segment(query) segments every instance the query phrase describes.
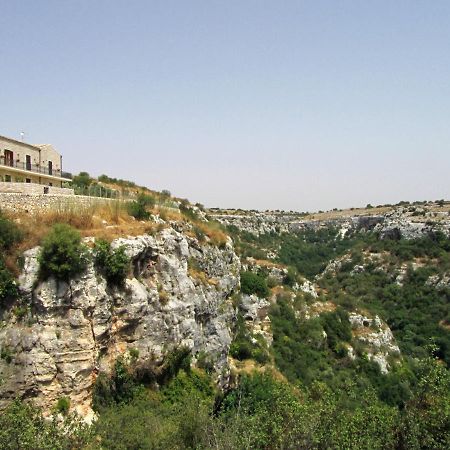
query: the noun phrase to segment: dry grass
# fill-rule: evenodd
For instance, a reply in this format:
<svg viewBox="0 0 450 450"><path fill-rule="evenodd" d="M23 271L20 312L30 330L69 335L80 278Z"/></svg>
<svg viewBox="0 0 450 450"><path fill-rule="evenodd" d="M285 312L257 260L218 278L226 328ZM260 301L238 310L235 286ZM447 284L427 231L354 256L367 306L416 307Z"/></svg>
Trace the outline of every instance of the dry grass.
<svg viewBox="0 0 450 450"><path fill-rule="evenodd" d="M206 222L192 218L179 212L178 210L171 208L156 206L151 213L158 214L160 218L166 221L184 222L192 224L193 228L192 232L186 232L189 236L197 238L201 242L206 235L212 244L221 248L224 247L227 242L228 238L227 234L223 230L222 225L217 222L210 221Z"/></svg>
<svg viewBox="0 0 450 450"><path fill-rule="evenodd" d="M219 282L218 281L217 279L213 278L208 278L207 274L205 272L191 267L192 268L188 268L188 273L189 277L199 282L203 285L206 286L217 286Z"/></svg>
<svg viewBox="0 0 450 450"><path fill-rule="evenodd" d="M266 260L260 259L254 259L254 263L259 266L261 267L270 268L274 268L283 269L287 268L287 266L283 264L273 262L273 261ZM247 260L249 259L248 257Z"/></svg>
<svg viewBox="0 0 450 450"><path fill-rule="evenodd" d="M330 211L319 213L314 213L304 216L303 220L326 220L338 218L355 216L364 215L381 215L386 213L394 209L393 207L389 206L383 206L381 207L365 208L361 208L345 209L338 211Z"/></svg>
<svg viewBox="0 0 450 450"><path fill-rule="evenodd" d="M5 262L9 270L17 276L20 272L18 261L19 256L27 249L40 245L42 240L48 233L53 225L60 223L66 223L79 230L82 236L91 236L111 240L118 237L143 234L148 231L151 224L138 222L128 215L123 202L117 201L97 202L89 205L82 205L75 202L71 203L63 202L54 210L31 214L20 212L13 214L5 214L18 225L23 234L23 239L12 247L5 257Z"/></svg>
<svg viewBox="0 0 450 450"><path fill-rule="evenodd" d="M229 356L228 359L232 373L235 377L239 374L246 373L244 374L261 373L268 373L275 379L281 382L287 382L287 378L271 363L263 365L258 364L255 360L250 359L242 361L237 360Z"/></svg>
<svg viewBox="0 0 450 450"><path fill-rule="evenodd" d="M311 313L314 314L319 315L326 312L332 312L336 310L336 304L330 301L320 302L321 301L317 301L311 305L310 308Z"/></svg>
<svg viewBox="0 0 450 450"><path fill-rule="evenodd" d="M23 233L24 238L12 248L5 257L5 263L10 271L18 277L20 270L18 260L25 250L38 246L54 224L63 223L70 225L79 230L82 236L100 238L110 241L116 238L127 236L136 236L144 234L149 234L153 235L169 225L155 223L148 221L138 221L129 215L126 208L127 202L120 200L107 200L101 201L95 200L88 204L83 204L75 198L72 202L65 198L54 209L31 214L24 212L4 213L16 222ZM227 241L227 236L220 228L219 224L193 221L181 214L177 209L158 206L154 208L152 214L159 214L164 221L191 222L200 232L209 237L212 244L223 247ZM207 278L207 284L216 284L215 280Z"/></svg>
<svg viewBox="0 0 450 450"><path fill-rule="evenodd" d="M222 230L220 224L213 222L197 222L195 226L208 237L213 245L220 247L224 247L227 242L228 238L227 234Z"/></svg>

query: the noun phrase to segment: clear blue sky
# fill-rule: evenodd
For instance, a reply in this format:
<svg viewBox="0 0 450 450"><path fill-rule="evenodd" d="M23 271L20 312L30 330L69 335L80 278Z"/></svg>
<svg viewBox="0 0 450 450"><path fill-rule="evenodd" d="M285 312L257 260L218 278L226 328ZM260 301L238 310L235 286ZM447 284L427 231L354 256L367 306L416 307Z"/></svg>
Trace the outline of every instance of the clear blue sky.
<svg viewBox="0 0 450 450"><path fill-rule="evenodd" d="M192 1L0 0L0 134L18 138L23 130L29 143L53 143L64 156L65 169L75 173L85 169L93 175L103 174L129 179L156 189L169 189L172 193L210 206L312 210L410 200L450 198L450 1L245 1Z"/></svg>

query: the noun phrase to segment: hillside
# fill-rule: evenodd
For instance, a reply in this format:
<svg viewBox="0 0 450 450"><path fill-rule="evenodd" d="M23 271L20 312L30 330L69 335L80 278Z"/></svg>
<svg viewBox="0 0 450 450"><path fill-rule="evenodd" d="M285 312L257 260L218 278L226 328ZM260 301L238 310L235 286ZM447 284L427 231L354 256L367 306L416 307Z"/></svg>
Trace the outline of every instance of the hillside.
<svg viewBox="0 0 450 450"><path fill-rule="evenodd" d="M3 254L0 277L1 316L0 405L2 409L0 443L1 448L375 448L445 448L449 447L450 281L450 203L440 201L308 214L276 211L207 210L163 193L127 185L129 198L94 208L72 208L35 216L0 214L0 242ZM116 190L126 182L103 176L102 181L86 177L80 182Z"/></svg>

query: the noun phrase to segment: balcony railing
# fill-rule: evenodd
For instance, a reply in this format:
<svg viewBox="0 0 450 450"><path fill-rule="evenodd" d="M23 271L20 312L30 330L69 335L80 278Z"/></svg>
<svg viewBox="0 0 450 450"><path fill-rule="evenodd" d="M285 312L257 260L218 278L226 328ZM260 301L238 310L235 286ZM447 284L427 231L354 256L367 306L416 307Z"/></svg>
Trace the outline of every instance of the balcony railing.
<svg viewBox="0 0 450 450"><path fill-rule="evenodd" d="M53 176L59 177L63 176L60 169L53 169L49 170L49 168L38 165L30 164L26 162L22 162L9 159L5 159L4 156L0 156L0 165L3 166L11 167L36 173Z"/></svg>

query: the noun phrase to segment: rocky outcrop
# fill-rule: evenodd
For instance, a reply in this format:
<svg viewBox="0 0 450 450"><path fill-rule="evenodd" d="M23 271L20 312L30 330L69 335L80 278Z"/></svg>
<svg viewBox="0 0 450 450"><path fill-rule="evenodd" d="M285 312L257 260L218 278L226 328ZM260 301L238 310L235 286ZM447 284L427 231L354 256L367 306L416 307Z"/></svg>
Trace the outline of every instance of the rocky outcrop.
<svg viewBox="0 0 450 450"><path fill-rule="evenodd" d="M269 315L270 302L267 300L254 295L247 295L243 294L241 297L239 307L247 326L248 330L254 335L261 335L264 339L268 346L272 345L273 340L273 336L271 328L271 323Z"/></svg>
<svg viewBox="0 0 450 450"><path fill-rule="evenodd" d="M26 251L23 273L20 278L20 288L31 312L20 319L9 310L3 311L0 345L2 358L0 362L0 407L16 396L33 398L46 411L50 411L60 396L68 396L77 411L87 418L92 413L90 406L91 389L99 371L109 371L117 357L135 348L142 360L151 358L159 362L169 349L183 345L190 348L194 356L201 351L207 353L212 361L222 383L226 382L228 348L231 342L231 329L235 314L230 297L239 287L240 264L230 241L222 248L198 241L171 228L165 228L154 236L146 235L113 241L112 247L123 246L132 263L132 271L123 288L109 287L101 274L97 272L91 261L85 273L68 283L51 280L38 282L37 248ZM188 266L194 259L206 276L199 280L190 276ZM203 279L213 280L204 284Z"/></svg>
<svg viewBox="0 0 450 450"><path fill-rule="evenodd" d="M324 228L336 228L340 237L344 237L348 232L361 231L375 231L379 233L381 238L389 238L396 239L400 238L411 239L419 238L439 231L450 237L450 215L446 212L433 210L437 205L431 204L420 208L410 206L406 207L400 206L394 208L383 214L370 214L368 209L367 214L359 215L344 215L326 219L304 219L301 215L293 213L255 212L247 212L240 214L214 214L213 218L225 225L234 226L240 230L259 235L274 232L296 233L306 230L318 230Z"/></svg>
<svg viewBox="0 0 450 450"><path fill-rule="evenodd" d="M356 312L349 313L349 320L352 326L352 332L354 339L364 344L367 357L377 363L381 372L386 374L390 368L389 357L398 358L400 354L400 350L397 344L390 328L377 315L373 318ZM353 348L349 348L349 356L354 358L354 353Z"/></svg>

